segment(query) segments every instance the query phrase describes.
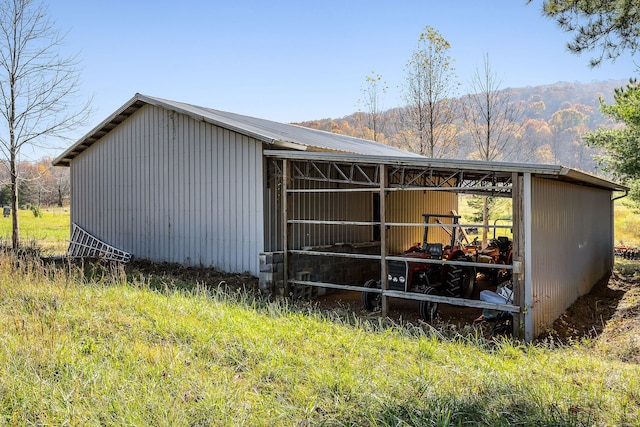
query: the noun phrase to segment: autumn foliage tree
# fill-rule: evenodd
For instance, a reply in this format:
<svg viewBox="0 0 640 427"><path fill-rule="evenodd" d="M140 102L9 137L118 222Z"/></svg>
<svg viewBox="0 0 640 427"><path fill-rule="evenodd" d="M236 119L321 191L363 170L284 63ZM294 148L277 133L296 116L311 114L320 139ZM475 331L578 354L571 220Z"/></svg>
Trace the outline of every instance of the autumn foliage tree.
<svg viewBox="0 0 640 427"><path fill-rule="evenodd" d="M29 206L40 207L57 206L63 206L69 204L70 186L69 168L52 167L52 157L44 157L35 162L22 161L17 164L18 173L21 178L18 190L18 204L21 209ZM2 167L0 171L0 207L11 204L11 188L8 168Z"/></svg>

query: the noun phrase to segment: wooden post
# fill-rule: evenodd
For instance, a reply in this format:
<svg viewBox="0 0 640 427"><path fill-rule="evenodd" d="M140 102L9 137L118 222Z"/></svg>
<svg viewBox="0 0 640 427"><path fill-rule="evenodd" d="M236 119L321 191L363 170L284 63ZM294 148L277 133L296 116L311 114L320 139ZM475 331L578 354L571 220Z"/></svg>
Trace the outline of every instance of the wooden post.
<svg viewBox="0 0 640 427"><path fill-rule="evenodd" d="M289 166L289 159L282 159L282 173L281 196L282 218L282 235L283 239L282 243L283 257L283 279L284 297L290 297L290 287L288 281L288 272L289 268L288 251L289 228L288 219L288 194Z"/></svg>
<svg viewBox="0 0 640 427"><path fill-rule="evenodd" d="M386 212L386 167L384 164L380 164L380 201L379 205L380 211L380 232L381 254L380 266L381 274L381 287L382 291L381 300L381 315L385 318L388 314L388 298L385 293L388 288L388 279L386 257L387 253Z"/></svg>

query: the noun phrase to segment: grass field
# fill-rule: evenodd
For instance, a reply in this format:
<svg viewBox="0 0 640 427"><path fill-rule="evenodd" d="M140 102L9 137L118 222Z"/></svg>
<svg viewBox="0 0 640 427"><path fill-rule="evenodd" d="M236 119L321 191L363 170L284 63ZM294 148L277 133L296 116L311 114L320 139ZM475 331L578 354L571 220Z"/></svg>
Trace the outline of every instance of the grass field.
<svg viewBox="0 0 640 427"><path fill-rule="evenodd" d="M637 291L620 306L626 317L613 319L601 337L580 339L568 345L549 342L526 345L506 339L487 340L480 335L446 337L427 326L398 325L317 311L311 306L264 300L243 291L201 282L179 283L159 270L148 274L131 268L46 262L36 259L21 259L0 251L0 425L281 426L513 426L640 426L640 365L628 362L626 355L638 353L638 322L627 322L640 306ZM70 217L65 209L42 210L42 217L34 217L32 211L20 211L23 241L37 240L46 252L65 252ZM640 281L639 262L617 263L618 280ZM626 233L632 233L636 214L630 209L622 222ZM10 219L1 219L0 237L10 239Z"/></svg>
<svg viewBox="0 0 640 427"><path fill-rule="evenodd" d="M631 246L640 246L640 214L639 209L624 199L622 199L615 202L615 244L625 244Z"/></svg>
<svg viewBox="0 0 640 427"><path fill-rule="evenodd" d="M428 327L404 327L321 314L306 306L299 307L257 299L241 291L193 284L191 290L175 289L173 282L158 275L146 276L117 267L43 263L37 260L18 259L0 254L0 425L273 426L513 426L640 426L640 367L594 351L592 342L580 342L570 346L524 345L505 339L488 341L480 337L443 338Z"/></svg>
<svg viewBox="0 0 640 427"><path fill-rule="evenodd" d="M31 210L19 210L19 221L21 233L21 240L23 244L28 245L36 244L44 254L60 254L65 252L68 246L68 242L70 231L70 221L69 208L48 207L40 209L40 216L36 217ZM11 242L11 218L0 217L0 241Z"/></svg>

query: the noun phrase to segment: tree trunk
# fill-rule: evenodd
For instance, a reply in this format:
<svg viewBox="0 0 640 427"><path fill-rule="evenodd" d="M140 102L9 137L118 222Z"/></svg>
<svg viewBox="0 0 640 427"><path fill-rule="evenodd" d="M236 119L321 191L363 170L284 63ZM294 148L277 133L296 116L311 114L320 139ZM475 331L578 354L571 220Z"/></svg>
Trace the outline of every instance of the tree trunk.
<svg viewBox="0 0 640 427"><path fill-rule="evenodd" d="M12 230L12 248L16 251L20 246L20 234L18 212L18 177L16 161L16 155L13 150L10 155L11 200Z"/></svg>
<svg viewBox="0 0 640 427"><path fill-rule="evenodd" d="M483 196L483 208L482 212L483 220L482 243L483 248L487 246L488 238L489 213L489 209L488 198L487 196Z"/></svg>

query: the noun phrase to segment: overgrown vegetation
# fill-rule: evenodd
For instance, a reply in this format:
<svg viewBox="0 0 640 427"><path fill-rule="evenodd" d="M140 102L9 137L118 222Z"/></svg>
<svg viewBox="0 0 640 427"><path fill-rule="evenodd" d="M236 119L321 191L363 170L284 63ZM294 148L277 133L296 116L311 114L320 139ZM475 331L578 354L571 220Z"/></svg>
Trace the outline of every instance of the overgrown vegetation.
<svg viewBox="0 0 640 427"><path fill-rule="evenodd" d="M444 338L427 326L401 327L324 314L308 308L261 300L237 287L191 283L190 287L162 274L150 275L116 266L96 264L47 264L39 260L0 254L0 402L0 425L299 425L538 425L637 425L640 414L640 367L594 351L588 342L572 346L524 345L508 340L487 341L479 336Z"/></svg>

